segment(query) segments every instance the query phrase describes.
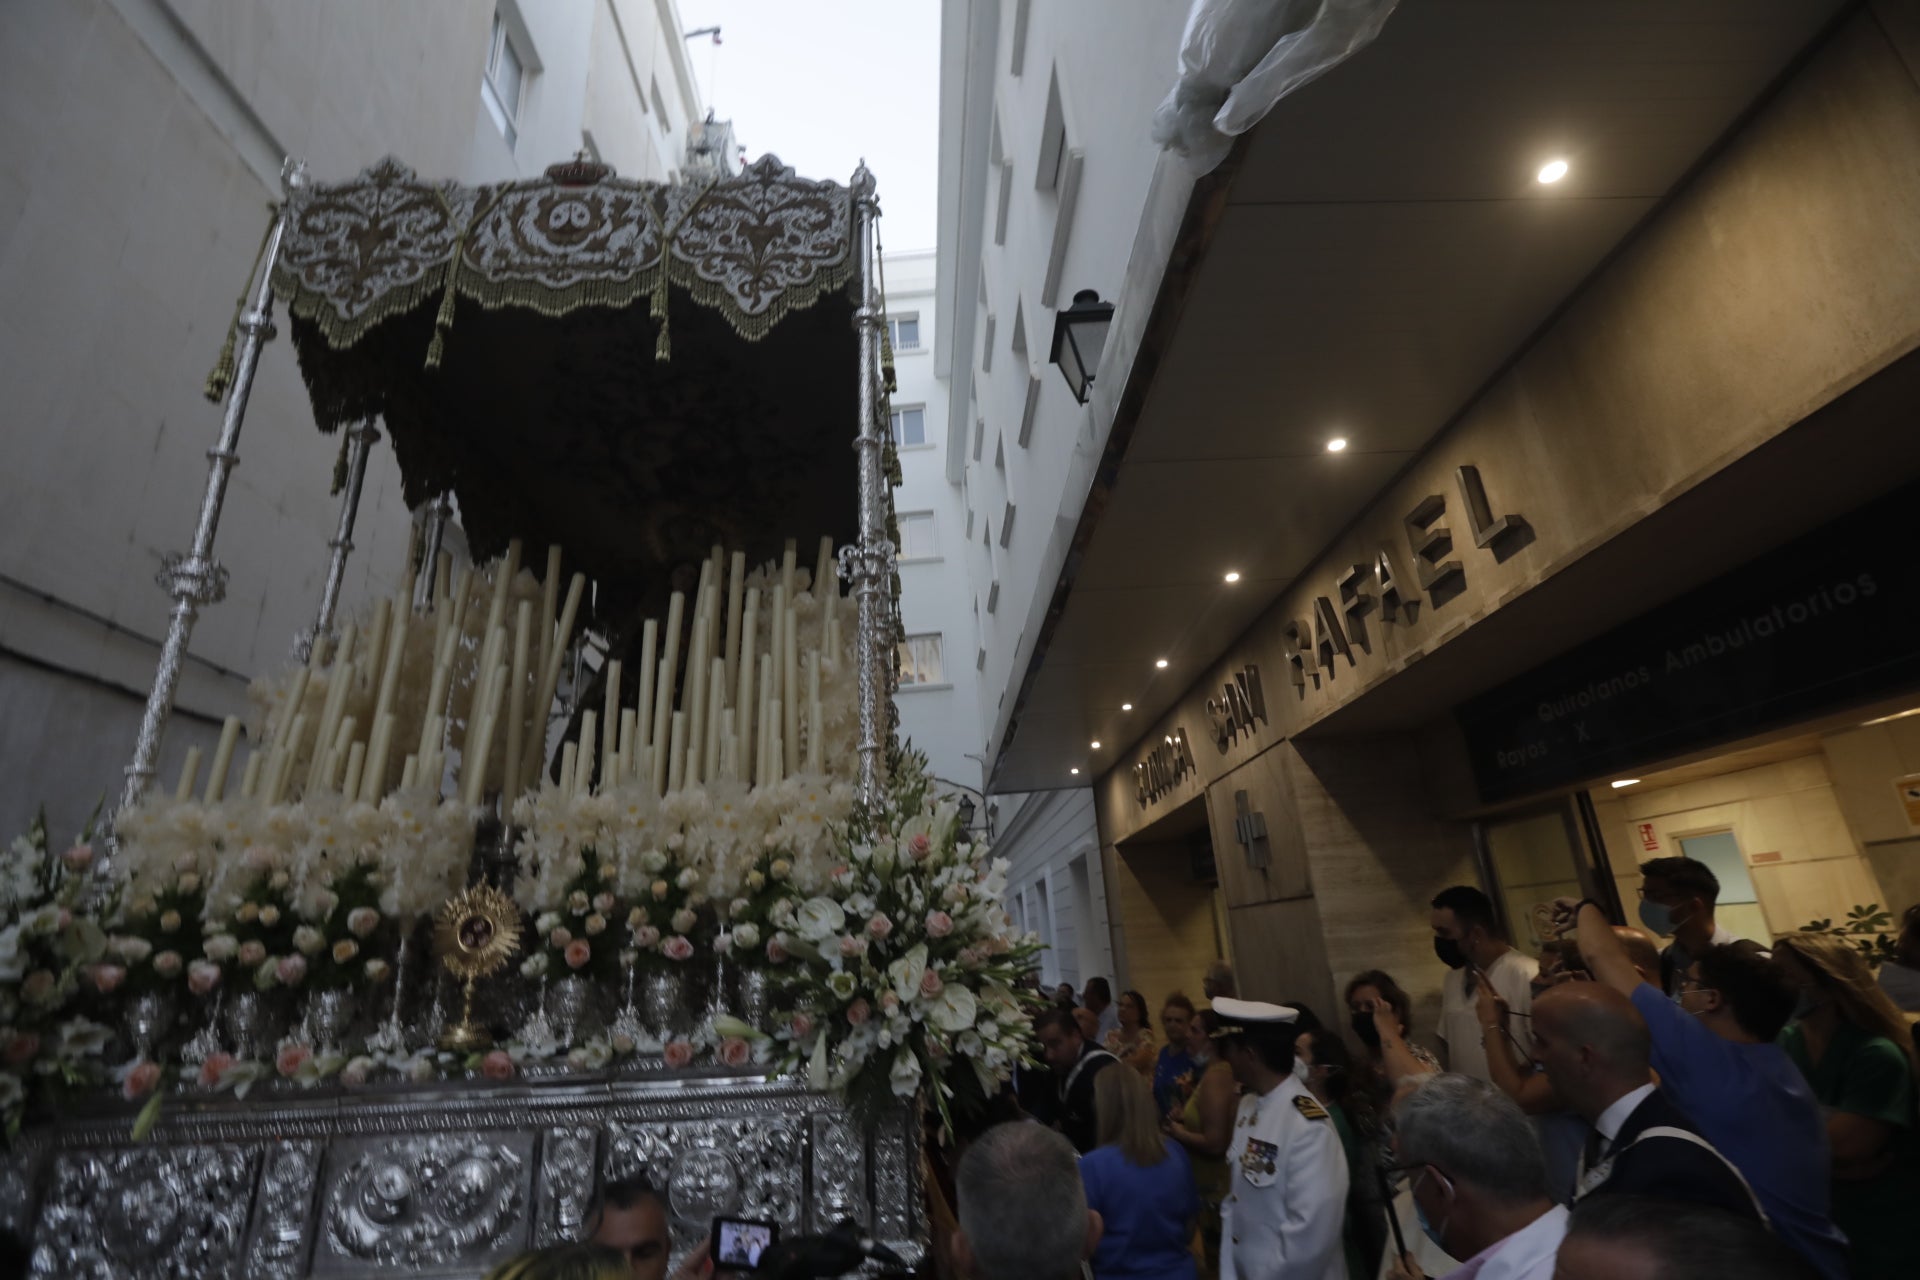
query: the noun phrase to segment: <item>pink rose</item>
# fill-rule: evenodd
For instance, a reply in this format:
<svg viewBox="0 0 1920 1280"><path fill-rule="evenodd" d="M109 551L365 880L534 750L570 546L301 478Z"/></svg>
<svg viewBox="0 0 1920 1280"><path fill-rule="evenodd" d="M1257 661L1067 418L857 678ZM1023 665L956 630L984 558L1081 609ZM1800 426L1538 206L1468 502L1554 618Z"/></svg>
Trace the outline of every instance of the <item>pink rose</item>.
<svg viewBox="0 0 1920 1280"><path fill-rule="evenodd" d="M791 1026L793 1037L797 1040L804 1040L811 1035L814 1025L811 1016L803 1012L799 1012L794 1015Z"/></svg>
<svg viewBox="0 0 1920 1280"><path fill-rule="evenodd" d="M156 972L162 977L171 979L179 974L184 966L183 959L178 952L169 950L161 952L153 957L152 964Z"/></svg>
<svg viewBox="0 0 1920 1280"><path fill-rule="evenodd" d="M840 940L840 951L843 957L852 958L864 953L868 946L867 940L854 935L843 935Z"/></svg>
<svg viewBox="0 0 1920 1280"><path fill-rule="evenodd" d="M110 994L120 986L127 976L127 971L123 966L110 964L98 964L92 967L91 975L97 990L104 994Z"/></svg>
<svg viewBox="0 0 1920 1280"><path fill-rule="evenodd" d="M339 1078L342 1085L355 1088L364 1086L368 1081L371 1064L369 1058L357 1057L348 1062L340 1073Z"/></svg>
<svg viewBox="0 0 1920 1280"><path fill-rule="evenodd" d="M850 1025L857 1027L865 1024L871 1016L871 1006L865 998L858 998L846 1009L846 1018Z"/></svg>
<svg viewBox="0 0 1920 1280"><path fill-rule="evenodd" d="M924 833L913 836L909 842L909 848L915 860L923 860L930 854L932 847L930 838Z"/></svg>
<svg viewBox="0 0 1920 1280"><path fill-rule="evenodd" d="M509 1080L516 1074L516 1067L511 1057L504 1050L496 1049L485 1055L480 1065L483 1077L494 1080Z"/></svg>
<svg viewBox="0 0 1920 1280"><path fill-rule="evenodd" d="M877 940L883 940L890 936L894 928L893 923L884 913L877 913L867 921L867 932Z"/></svg>
<svg viewBox="0 0 1920 1280"><path fill-rule="evenodd" d="M14 1034L0 1054L9 1066L21 1066L31 1061L38 1055L41 1045L40 1036L31 1032L19 1032Z"/></svg>
<svg viewBox="0 0 1920 1280"><path fill-rule="evenodd" d="M258 940L249 940L240 944L238 955L240 963L250 968L256 968L266 959L266 949L263 943Z"/></svg>
<svg viewBox="0 0 1920 1280"><path fill-rule="evenodd" d="M778 964L784 963L791 957L781 938L777 936L767 942L765 950L768 959L771 963Z"/></svg>
<svg viewBox="0 0 1920 1280"><path fill-rule="evenodd" d="M549 944L557 949L567 949L573 940L572 935L569 930L563 927L556 927L549 935Z"/></svg>
<svg viewBox="0 0 1920 1280"><path fill-rule="evenodd" d="M642 949L651 950L657 947L661 938L660 929L649 925L643 925L633 931L633 939L636 946Z"/></svg>
<svg viewBox="0 0 1920 1280"><path fill-rule="evenodd" d="M223 974L218 965L202 960L197 960L190 964L188 970L188 986L195 995L205 996L219 986Z"/></svg>
<svg viewBox="0 0 1920 1280"><path fill-rule="evenodd" d="M881 1009L883 1014L890 1017L898 1011L900 1003L899 998L891 989L881 994Z"/></svg>
<svg viewBox="0 0 1920 1280"><path fill-rule="evenodd" d="M669 959L677 962L687 960L693 953L693 945L685 936L675 935L664 942L661 947L661 953Z"/></svg>
<svg viewBox="0 0 1920 1280"><path fill-rule="evenodd" d="M275 967L275 976L282 985L295 986L302 982L307 973L308 964L304 956L293 954L279 959Z"/></svg>
<svg viewBox="0 0 1920 1280"><path fill-rule="evenodd" d="M591 960L591 948L589 943L582 939L577 939L565 946L564 955L567 965L571 968L577 970L585 966Z"/></svg>
<svg viewBox="0 0 1920 1280"><path fill-rule="evenodd" d="M199 1075L199 1082L202 1088L217 1088L224 1073L233 1067L235 1060L233 1055L225 1052L215 1052L207 1057L201 1065Z"/></svg>
<svg viewBox="0 0 1920 1280"><path fill-rule="evenodd" d="M741 1067L751 1060L751 1047L746 1040L738 1038L727 1038L722 1041L720 1048L720 1056L724 1064L730 1067Z"/></svg>
<svg viewBox="0 0 1920 1280"><path fill-rule="evenodd" d="M143 1060L132 1067L123 1081L123 1096L130 1101L145 1096L153 1091L160 1081L162 1070L157 1063Z"/></svg>
<svg viewBox="0 0 1920 1280"><path fill-rule="evenodd" d="M293 1078L300 1070L313 1056L311 1048L303 1044L288 1044L279 1050L275 1058L276 1069L282 1077Z"/></svg>
<svg viewBox="0 0 1920 1280"><path fill-rule="evenodd" d="M674 1069L682 1069L690 1065L693 1057L693 1046L685 1039L675 1039L664 1045L663 1058L667 1066Z"/></svg>
<svg viewBox="0 0 1920 1280"><path fill-rule="evenodd" d="M939 996L944 988L944 982L936 971L930 968L924 972L920 985L919 992L922 998L931 1000Z"/></svg>
<svg viewBox="0 0 1920 1280"><path fill-rule="evenodd" d="M938 939L947 937L953 932L954 922L948 913L939 910L929 911L926 920L926 928L930 937Z"/></svg>
<svg viewBox="0 0 1920 1280"><path fill-rule="evenodd" d="M69 871L79 872L90 866L94 859L94 849L88 844L76 844L65 851L61 856L62 863Z"/></svg>

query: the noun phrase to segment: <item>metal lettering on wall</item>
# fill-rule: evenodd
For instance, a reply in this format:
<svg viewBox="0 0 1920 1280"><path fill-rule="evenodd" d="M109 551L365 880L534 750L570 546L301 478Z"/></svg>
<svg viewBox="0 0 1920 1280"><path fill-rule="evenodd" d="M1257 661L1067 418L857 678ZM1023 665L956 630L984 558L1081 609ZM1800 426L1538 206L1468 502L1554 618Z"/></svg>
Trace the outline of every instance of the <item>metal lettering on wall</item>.
<svg viewBox="0 0 1920 1280"><path fill-rule="evenodd" d="M1220 696L1207 700L1206 711L1216 747L1224 753L1243 731L1252 734L1256 721L1265 723L1268 719L1258 668L1250 664L1224 683Z"/></svg>
<svg viewBox="0 0 1920 1280"><path fill-rule="evenodd" d="M1136 765L1136 791L1139 804L1143 808L1167 794L1178 782L1198 771L1183 730L1177 729L1150 751L1146 759Z"/></svg>
<svg viewBox="0 0 1920 1280"><path fill-rule="evenodd" d="M1389 547L1380 547L1370 563L1354 563L1337 575L1334 596L1316 595L1308 603L1308 617L1287 620L1281 632L1291 683L1300 697L1335 679L1340 670L1359 666L1359 654L1370 655L1374 646L1369 620L1376 617L1381 627L1415 625L1425 603L1437 610L1462 593L1466 582L1466 563L1457 556L1453 528L1446 521L1448 505L1445 495L1432 494L1421 499L1403 520L1415 578L1404 579ZM1503 560L1525 542L1531 532L1526 520L1517 514L1495 515L1477 466L1463 465L1456 469L1456 483L1475 546Z"/></svg>

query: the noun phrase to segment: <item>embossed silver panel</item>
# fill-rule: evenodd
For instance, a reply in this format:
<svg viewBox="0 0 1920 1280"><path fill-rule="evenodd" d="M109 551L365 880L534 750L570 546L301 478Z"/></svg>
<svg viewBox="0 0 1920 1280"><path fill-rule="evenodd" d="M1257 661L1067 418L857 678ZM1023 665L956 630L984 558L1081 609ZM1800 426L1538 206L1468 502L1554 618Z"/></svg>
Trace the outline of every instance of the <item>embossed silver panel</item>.
<svg viewBox="0 0 1920 1280"><path fill-rule="evenodd" d="M259 1159L258 1151L226 1146L185 1147L63 1154L55 1158L38 1222L32 1267L34 1275L129 1280L231 1274L239 1255Z"/></svg>

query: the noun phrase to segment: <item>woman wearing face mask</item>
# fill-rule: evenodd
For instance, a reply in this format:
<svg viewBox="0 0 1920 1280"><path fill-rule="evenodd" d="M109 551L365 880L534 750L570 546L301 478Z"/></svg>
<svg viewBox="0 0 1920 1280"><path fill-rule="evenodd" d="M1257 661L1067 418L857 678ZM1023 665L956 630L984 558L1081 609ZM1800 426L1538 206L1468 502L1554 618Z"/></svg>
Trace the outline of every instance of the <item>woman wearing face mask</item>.
<svg viewBox="0 0 1920 1280"><path fill-rule="evenodd" d="M1800 991L1794 1018L1778 1040L1805 1077L1826 1115L1832 1163L1832 1218L1850 1239L1852 1274L1860 1280L1913 1275L1910 1229L1907 1217L1920 1203L1920 1125L1915 1117L1920 1067L1905 1018L1880 988L1861 955L1839 936L1798 933L1775 943L1775 962Z"/></svg>
<svg viewBox="0 0 1920 1280"><path fill-rule="evenodd" d="M1389 974L1373 969L1356 975L1344 989L1351 1029L1368 1053L1353 1063L1346 1105L1360 1144L1371 1153L1379 1170L1394 1171L1398 1161L1393 1149L1393 1100L1441 1069L1433 1054L1411 1041L1411 999ZM1453 1261L1419 1234L1404 1176L1390 1171L1388 1189L1393 1194L1392 1210L1400 1220L1410 1248L1430 1275L1441 1274ZM1350 1182L1356 1186L1363 1178L1377 1188L1380 1178L1355 1164ZM1389 1227L1380 1219L1374 1228L1384 1235Z"/></svg>
<svg viewBox="0 0 1920 1280"><path fill-rule="evenodd" d="M1187 1051L1195 1064L1193 1085L1183 1111L1168 1120L1167 1133L1188 1151L1202 1204L1200 1226L1207 1274L1218 1274L1220 1242L1220 1205L1231 1184L1225 1154L1232 1141L1239 1096L1232 1069L1214 1054L1212 1037L1220 1024L1210 1009L1197 1012L1189 1024Z"/></svg>
<svg viewBox="0 0 1920 1280"><path fill-rule="evenodd" d="M1386 1243L1385 1207L1378 1178L1371 1175L1376 1149L1358 1139L1349 1108L1352 1091L1353 1059L1344 1041L1336 1034L1323 1028L1303 1033L1296 1042L1294 1074L1329 1113L1346 1155L1350 1174L1347 1218L1343 1227L1349 1279L1374 1275Z"/></svg>

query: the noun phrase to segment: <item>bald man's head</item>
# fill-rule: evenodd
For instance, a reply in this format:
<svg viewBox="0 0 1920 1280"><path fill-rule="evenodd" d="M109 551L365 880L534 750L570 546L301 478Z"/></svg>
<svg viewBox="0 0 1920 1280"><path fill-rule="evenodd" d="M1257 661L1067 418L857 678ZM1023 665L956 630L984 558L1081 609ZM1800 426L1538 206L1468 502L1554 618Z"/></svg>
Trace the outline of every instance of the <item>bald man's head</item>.
<svg viewBox="0 0 1920 1280"><path fill-rule="evenodd" d="M1657 987L1660 983L1660 964L1659 951L1653 940L1645 933L1629 926L1614 926L1614 933L1622 945L1629 959L1644 980Z"/></svg>
<svg viewBox="0 0 1920 1280"><path fill-rule="evenodd" d="M1583 982L1559 985L1537 997L1533 1005L1534 1051L1560 1095L1589 1122L1597 1118L1614 1100L1651 1081L1649 1032L1643 1019L1627 997L1601 983Z"/></svg>

